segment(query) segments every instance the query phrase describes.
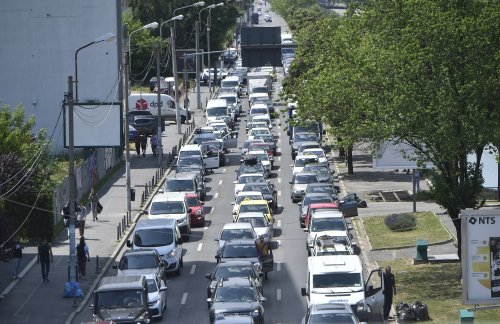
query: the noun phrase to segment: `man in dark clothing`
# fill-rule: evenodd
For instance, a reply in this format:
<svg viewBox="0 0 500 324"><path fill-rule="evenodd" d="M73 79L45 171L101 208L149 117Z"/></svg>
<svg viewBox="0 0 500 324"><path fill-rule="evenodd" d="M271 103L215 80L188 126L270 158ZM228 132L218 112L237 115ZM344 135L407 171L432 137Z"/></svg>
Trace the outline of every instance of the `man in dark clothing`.
<svg viewBox="0 0 500 324"><path fill-rule="evenodd" d="M19 237L16 237L15 242L13 249L12 256L12 272L13 280L21 279L18 277L20 267L22 256L22 249L24 248L20 242L20 241Z"/></svg>
<svg viewBox="0 0 500 324"><path fill-rule="evenodd" d="M384 301L383 312L384 318L386 321L389 317L389 315L391 308L393 300L393 295L396 295L395 277L393 273L391 271L391 267L387 266L385 271L383 275L384 285Z"/></svg>
<svg viewBox="0 0 500 324"><path fill-rule="evenodd" d="M42 240L38 247L37 263L41 263L41 268L43 281L45 282L49 282L48 276L50 269L50 263L53 262L53 256L51 248L51 245L48 243L46 238L42 238Z"/></svg>

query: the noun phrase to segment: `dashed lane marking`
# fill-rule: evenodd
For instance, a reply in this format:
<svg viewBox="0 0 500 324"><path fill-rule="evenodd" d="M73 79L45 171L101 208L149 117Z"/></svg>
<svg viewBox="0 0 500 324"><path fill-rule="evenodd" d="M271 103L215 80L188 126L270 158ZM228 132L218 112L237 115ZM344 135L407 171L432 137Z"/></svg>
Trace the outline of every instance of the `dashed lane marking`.
<svg viewBox="0 0 500 324"><path fill-rule="evenodd" d="M196 265L192 265L190 272L190 275L193 275L195 273Z"/></svg>
<svg viewBox="0 0 500 324"><path fill-rule="evenodd" d="M278 272L281 271L281 264L279 261L277 264L277 270Z"/></svg>
<svg viewBox="0 0 500 324"><path fill-rule="evenodd" d="M184 305L185 304L187 300L188 294L187 292L184 292L182 296L181 303L181 305Z"/></svg>
<svg viewBox="0 0 500 324"><path fill-rule="evenodd" d="M223 181L222 179L220 180L219 181L219 185L222 185Z"/></svg>
<svg viewBox="0 0 500 324"><path fill-rule="evenodd" d="M278 220L277 223L277 227L280 228L281 228L281 220Z"/></svg>
<svg viewBox="0 0 500 324"><path fill-rule="evenodd" d="M218 192L214 194L214 198L217 199L218 197Z"/></svg>
<svg viewBox="0 0 500 324"><path fill-rule="evenodd" d="M225 167L222 171L223 175L224 174L228 171L227 170Z"/></svg>
<svg viewBox="0 0 500 324"><path fill-rule="evenodd" d="M203 244L204 243L199 243L197 249L198 252L201 251Z"/></svg>
<svg viewBox="0 0 500 324"><path fill-rule="evenodd" d="M278 183L281 183L281 178L278 178Z"/></svg>
<svg viewBox="0 0 500 324"><path fill-rule="evenodd" d="M205 232L208 228L208 226L205 226L203 229Z"/></svg>
<svg viewBox="0 0 500 324"><path fill-rule="evenodd" d="M277 194L277 196L281 196L281 191L278 191Z"/></svg>
<svg viewBox="0 0 500 324"><path fill-rule="evenodd" d="M277 289L277 301L281 301L281 289Z"/></svg>

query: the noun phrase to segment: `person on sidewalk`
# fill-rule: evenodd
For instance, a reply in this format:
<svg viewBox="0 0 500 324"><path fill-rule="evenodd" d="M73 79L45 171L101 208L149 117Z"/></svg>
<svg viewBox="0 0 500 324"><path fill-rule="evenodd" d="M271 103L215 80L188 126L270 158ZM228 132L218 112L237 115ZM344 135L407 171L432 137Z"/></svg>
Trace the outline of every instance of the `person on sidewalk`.
<svg viewBox="0 0 500 324"><path fill-rule="evenodd" d="M141 141L141 134L139 133L137 133L134 141L137 157L138 155L140 158Z"/></svg>
<svg viewBox="0 0 500 324"><path fill-rule="evenodd" d="M148 140L146 134L142 134L144 135L141 135L140 139L142 151L143 156L145 157L145 155L147 147L147 142Z"/></svg>
<svg viewBox="0 0 500 324"><path fill-rule="evenodd" d="M87 210L82 201L81 200L79 204L80 210L77 214L77 218L79 226L78 225L79 231L79 233L81 237L84 236L85 224L87 212Z"/></svg>
<svg viewBox="0 0 500 324"><path fill-rule="evenodd" d="M20 242L20 238L16 236L13 249L12 256L12 272L13 280L21 279L18 277L19 271L19 270L22 258L22 251L24 248Z"/></svg>
<svg viewBox="0 0 500 324"><path fill-rule="evenodd" d="M90 258L88 246L85 241L85 238L82 236L79 243L76 247L78 270L81 277L85 277L86 275L86 263L90 261Z"/></svg>
<svg viewBox="0 0 500 324"><path fill-rule="evenodd" d="M49 275L50 267L50 263L53 262L53 255L50 243L48 243L46 238L44 237L43 236L42 240L38 246L37 264L40 263L41 265L41 270L42 274L43 282L49 282L48 275Z"/></svg>
<svg viewBox="0 0 500 324"><path fill-rule="evenodd" d="M94 191L94 189L92 189L90 193L89 198L93 220L94 221L98 220L98 215L97 211L98 199L96 194Z"/></svg>
<svg viewBox="0 0 500 324"><path fill-rule="evenodd" d="M384 273L383 272L384 288L384 303L383 310L384 320L388 320L390 312L392 305L393 299L393 295L396 295L395 277L390 266L387 266Z"/></svg>
<svg viewBox="0 0 500 324"><path fill-rule="evenodd" d="M155 132L152 136L150 141L153 154L154 158L155 157L157 156L158 138L157 134Z"/></svg>

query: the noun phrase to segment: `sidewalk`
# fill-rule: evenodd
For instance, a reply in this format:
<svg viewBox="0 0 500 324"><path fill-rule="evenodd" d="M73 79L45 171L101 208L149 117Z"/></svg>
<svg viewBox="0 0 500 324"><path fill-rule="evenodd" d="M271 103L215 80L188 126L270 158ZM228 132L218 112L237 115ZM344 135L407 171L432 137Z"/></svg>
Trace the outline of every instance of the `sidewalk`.
<svg viewBox="0 0 500 324"><path fill-rule="evenodd" d="M75 310L73 299L63 299L63 284L68 281L69 243L67 232L65 229L52 244L52 249L54 256L54 261L51 265L49 283L42 282L40 266L36 264L36 247L28 247L24 248L19 280L12 280L11 271L11 263L0 263L0 323L64 323L70 314ZM97 221L92 221L92 215L88 213L84 233L89 249L91 261L87 263L87 276L79 280L84 294L88 293L90 288L107 262L111 259L118 244L117 235L117 227L126 213L125 167L122 167L115 175L98 193L99 199L104 208ZM131 150L131 186L136 189L135 201L132 202L132 221L140 210L141 196L146 184L154 177L159 167L157 158L153 156L149 145L146 157L138 156ZM184 134L177 134L175 124L169 124L162 135L162 139L165 157L180 140ZM189 98L191 103L190 110L196 125L204 125L204 112L196 108L196 94L191 92ZM210 94L207 87L201 87L202 108ZM182 133L186 132L191 125L182 125ZM76 299L76 306L81 303L82 299ZM79 235L77 230L77 240Z"/></svg>

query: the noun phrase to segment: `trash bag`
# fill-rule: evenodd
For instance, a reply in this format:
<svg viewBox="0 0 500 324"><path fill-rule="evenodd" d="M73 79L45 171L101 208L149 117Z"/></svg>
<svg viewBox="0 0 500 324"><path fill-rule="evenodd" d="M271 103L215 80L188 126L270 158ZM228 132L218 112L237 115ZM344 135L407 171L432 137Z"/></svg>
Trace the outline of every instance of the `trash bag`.
<svg viewBox="0 0 500 324"><path fill-rule="evenodd" d="M401 302L397 302L396 309L397 318L402 321L422 321L431 320L428 313L428 309L427 305L419 301L415 301L415 302L411 304Z"/></svg>
<svg viewBox="0 0 500 324"><path fill-rule="evenodd" d="M83 291L82 291L78 282L65 282L64 287L64 298L74 298L72 297L80 298L84 298Z"/></svg>
<svg viewBox="0 0 500 324"><path fill-rule="evenodd" d="M429 320L428 308L427 305L419 301L415 301L411 306L411 308L414 312L416 317L416 320L421 321Z"/></svg>

